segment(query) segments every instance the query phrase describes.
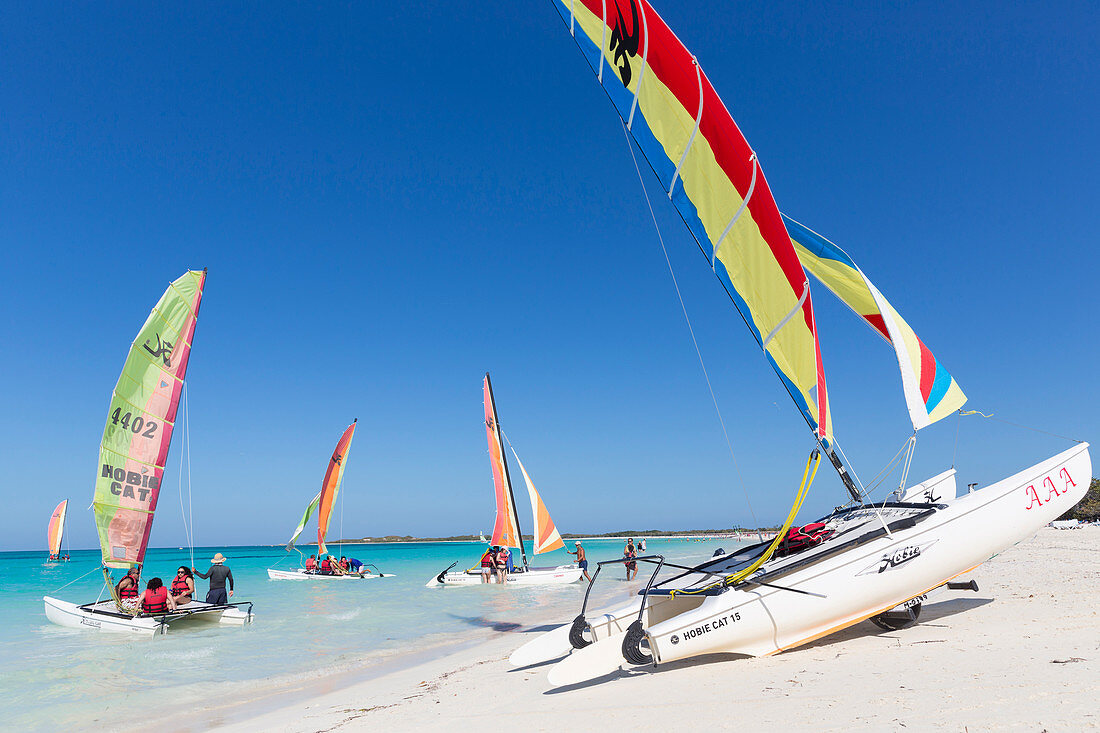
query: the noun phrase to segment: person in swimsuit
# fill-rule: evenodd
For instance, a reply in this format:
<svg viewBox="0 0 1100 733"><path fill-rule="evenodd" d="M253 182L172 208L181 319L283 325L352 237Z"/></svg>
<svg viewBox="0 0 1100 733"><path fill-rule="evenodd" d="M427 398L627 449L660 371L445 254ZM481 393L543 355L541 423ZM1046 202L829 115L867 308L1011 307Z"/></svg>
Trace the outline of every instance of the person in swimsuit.
<svg viewBox="0 0 1100 733"><path fill-rule="evenodd" d="M176 577L172 582L169 590L169 594L175 607L186 605L190 602L195 591L193 575L189 568L182 566L178 568Z"/></svg>
<svg viewBox="0 0 1100 733"><path fill-rule="evenodd" d="M624 549L623 557L629 559L625 564L627 572L627 581L631 580L636 577L637 569L637 563L633 561L637 555L637 551L632 538L628 538L627 544Z"/></svg>
<svg viewBox="0 0 1100 733"><path fill-rule="evenodd" d="M590 584L592 579L587 572L588 563L586 559L585 551L580 541L575 542L576 551L567 551L567 553L576 555L578 567L581 569L586 579Z"/></svg>
<svg viewBox="0 0 1100 733"><path fill-rule="evenodd" d="M506 583L509 570L510 552L507 547L501 547L496 556L496 566L498 583Z"/></svg>

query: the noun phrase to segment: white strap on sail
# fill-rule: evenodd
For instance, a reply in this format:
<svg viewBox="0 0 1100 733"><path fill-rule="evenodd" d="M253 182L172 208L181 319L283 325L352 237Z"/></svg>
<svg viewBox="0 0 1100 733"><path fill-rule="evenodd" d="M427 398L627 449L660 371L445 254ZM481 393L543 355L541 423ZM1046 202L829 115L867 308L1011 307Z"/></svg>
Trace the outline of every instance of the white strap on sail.
<svg viewBox="0 0 1100 733"><path fill-rule="evenodd" d="M716 267L716 259L717 251L722 242L732 229L734 225L746 208L753 194L755 188L759 166L756 154L752 151L749 160L752 165L752 174L749 187L745 197L721 234L715 242L711 260L712 270Z"/></svg>
<svg viewBox="0 0 1100 733"><path fill-rule="evenodd" d="M704 104L703 90L701 68L696 57L692 56L692 63L696 69L699 99L699 103L694 128L683 153L678 163L676 168L668 190L668 195L670 199L682 167L693 144L700 127Z"/></svg>
<svg viewBox="0 0 1100 733"><path fill-rule="evenodd" d="M766 350L770 342L781 329L802 309L803 305L809 294L809 285L807 279L804 283L803 292L793 309L770 331L762 343L762 349Z"/></svg>
<svg viewBox="0 0 1100 733"><path fill-rule="evenodd" d="M638 6L640 10L642 19L642 32L644 45L644 49L642 57L642 63L629 116L626 125L628 130L631 130L633 118L638 104L638 99L647 66L647 59L649 47L647 22L645 12L645 3L643 2Z"/></svg>

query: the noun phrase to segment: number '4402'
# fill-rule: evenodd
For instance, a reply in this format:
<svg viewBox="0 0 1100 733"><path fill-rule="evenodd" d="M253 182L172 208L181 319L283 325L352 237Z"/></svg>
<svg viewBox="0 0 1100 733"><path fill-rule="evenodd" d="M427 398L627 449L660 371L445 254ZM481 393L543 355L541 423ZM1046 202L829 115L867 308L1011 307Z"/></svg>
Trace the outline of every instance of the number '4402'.
<svg viewBox="0 0 1100 733"><path fill-rule="evenodd" d="M135 434L140 434L144 437L149 438L153 438L158 425L154 420L146 420L141 416L132 416L131 411L121 415L121 408L117 408L110 417L112 424L119 425L124 429L128 429Z"/></svg>

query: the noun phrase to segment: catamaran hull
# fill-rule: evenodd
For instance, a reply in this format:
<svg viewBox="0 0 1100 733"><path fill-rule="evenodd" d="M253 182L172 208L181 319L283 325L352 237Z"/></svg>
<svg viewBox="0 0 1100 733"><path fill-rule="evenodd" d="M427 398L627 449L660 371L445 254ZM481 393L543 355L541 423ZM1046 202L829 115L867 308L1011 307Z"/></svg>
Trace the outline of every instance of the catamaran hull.
<svg viewBox="0 0 1100 733"><path fill-rule="evenodd" d="M733 653L762 656L793 648L840 630L917 598L979 565L1005 549L1029 537L1080 500L1090 484L1092 468L1087 444L1081 444L1000 482L950 500L926 519L785 574L771 582L784 588L752 586L715 595L649 596L642 618L643 637L656 664L711 653ZM595 643L573 653L550 670L551 684L572 684L610 673L623 662L623 648L628 626L638 617L639 600L619 609L588 620ZM519 661L531 661L522 648L515 653Z"/></svg>
<svg viewBox="0 0 1100 733"><path fill-rule="evenodd" d="M229 625L243 625L251 623L254 617L251 611L213 606L208 610L202 610L210 604L198 603L185 614L171 614L161 617L130 617L110 611L113 602L79 605L49 597L44 597L46 617L53 623L65 627L116 633L124 633L150 637L168 633L169 625L186 620L218 623Z"/></svg>
<svg viewBox="0 0 1100 733"><path fill-rule="evenodd" d="M581 579L582 571L574 565L567 565L554 568L533 568L525 572L507 574L506 585L535 585L566 584L575 582ZM427 583L425 587L452 586L468 586L483 585L481 573L463 572L442 573L434 577Z"/></svg>
<svg viewBox="0 0 1100 733"><path fill-rule="evenodd" d="M269 580L295 580L299 581L310 580L321 580L325 581L336 580L370 580L374 579L394 577L394 574L368 574L361 577L357 575L326 575L318 573L307 573L302 569L287 571L268 569Z"/></svg>

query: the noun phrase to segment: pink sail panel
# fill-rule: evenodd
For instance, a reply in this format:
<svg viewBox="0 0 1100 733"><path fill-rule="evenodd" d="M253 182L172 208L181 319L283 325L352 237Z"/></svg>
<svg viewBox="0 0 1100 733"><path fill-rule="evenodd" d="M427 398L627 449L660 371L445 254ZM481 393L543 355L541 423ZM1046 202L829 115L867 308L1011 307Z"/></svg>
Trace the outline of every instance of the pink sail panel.
<svg viewBox="0 0 1100 733"><path fill-rule="evenodd" d="M504 459L502 439L496 413L488 373L483 381L483 395L486 433L494 483L496 500L496 517L490 544L511 547L521 547L520 532L516 518L516 510L512 500L512 494Z"/></svg>

